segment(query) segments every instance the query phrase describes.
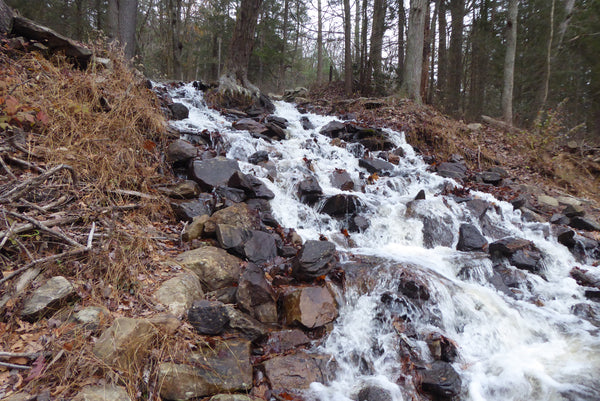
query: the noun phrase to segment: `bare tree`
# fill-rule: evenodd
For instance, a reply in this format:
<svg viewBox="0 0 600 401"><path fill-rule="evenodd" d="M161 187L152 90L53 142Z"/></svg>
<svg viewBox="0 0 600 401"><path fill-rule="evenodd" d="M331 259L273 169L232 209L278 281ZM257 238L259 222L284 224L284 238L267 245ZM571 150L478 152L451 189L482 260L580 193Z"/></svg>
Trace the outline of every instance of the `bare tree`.
<svg viewBox="0 0 600 401"><path fill-rule="evenodd" d="M502 99L502 107L503 119L505 123L512 125L513 119L512 101L514 82L514 69L516 52L517 36L517 20L519 0L509 0L506 36L506 51L504 65L504 71Z"/></svg>
<svg viewBox="0 0 600 401"><path fill-rule="evenodd" d="M321 0L317 1L318 20L317 49L317 84L321 84L323 77L323 70L322 72L323 66L323 39L322 30L323 22L322 17Z"/></svg>
<svg viewBox="0 0 600 401"><path fill-rule="evenodd" d="M424 38L425 12L427 7L427 0L411 0L410 5L410 9L407 40L407 47L404 74L404 80L401 88L401 92L418 103L422 102L420 91L421 78L423 65L422 61Z"/></svg>
<svg viewBox="0 0 600 401"><path fill-rule="evenodd" d="M347 96L352 96L352 51L351 44L352 40L351 27L351 17L350 4L349 0L343 0L344 10L344 37L345 41L344 74L344 82L345 92Z"/></svg>
<svg viewBox="0 0 600 401"><path fill-rule="evenodd" d="M124 50L124 54L127 59L132 59L135 54L136 44L135 40L138 4L138 0L108 0L109 9L108 12L108 19L110 35L113 39L118 40Z"/></svg>
<svg viewBox="0 0 600 401"><path fill-rule="evenodd" d="M372 74L374 85L375 93L379 95L382 94L384 85L383 81L382 60L383 37L385 32L385 18L387 5L385 0L374 0L373 11L373 22L371 36L371 44L368 69L369 73L369 77Z"/></svg>

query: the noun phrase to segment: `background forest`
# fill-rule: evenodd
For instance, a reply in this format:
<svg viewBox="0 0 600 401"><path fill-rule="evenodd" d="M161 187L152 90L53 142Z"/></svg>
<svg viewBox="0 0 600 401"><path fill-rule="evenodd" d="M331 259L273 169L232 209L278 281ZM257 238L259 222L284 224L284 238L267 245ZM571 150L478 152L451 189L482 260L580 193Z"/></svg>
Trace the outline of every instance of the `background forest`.
<svg viewBox="0 0 600 401"><path fill-rule="evenodd" d="M600 0L411 0L264 0L260 10L248 75L250 80L266 92L344 79L346 49L351 61L351 93L364 96L382 96L400 93L406 74L407 41L412 26L423 32L420 98L455 117L471 121L478 121L482 115L503 116L502 98L507 50L512 26L509 11L511 3L517 11L512 118L516 126L545 128L560 113L563 124L569 130L560 134L589 134L600 139ZM25 16L45 24L66 35L84 41L115 32L111 9L117 3L130 6L131 11L123 23L135 28L135 45L126 51L134 55L145 74L154 79L216 80L222 72L232 35L239 1L231 0L8 0L8 4ZM422 24L416 24L409 10L421 7L424 15Z"/></svg>

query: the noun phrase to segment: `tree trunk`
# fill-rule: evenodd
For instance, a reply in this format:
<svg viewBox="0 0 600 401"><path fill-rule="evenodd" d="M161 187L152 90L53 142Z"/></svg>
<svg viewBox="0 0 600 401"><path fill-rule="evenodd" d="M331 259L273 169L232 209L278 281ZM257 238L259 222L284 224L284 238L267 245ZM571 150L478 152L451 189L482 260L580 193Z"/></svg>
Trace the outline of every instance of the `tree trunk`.
<svg viewBox="0 0 600 401"><path fill-rule="evenodd" d="M539 108L536 119L539 119L546 105L549 89L549 83L551 75L552 53L552 48L554 37L554 22L555 0L551 0L551 8L549 26L550 24L550 29L547 46L546 63L546 67L543 85L542 90L542 94Z"/></svg>
<svg viewBox="0 0 600 401"><path fill-rule="evenodd" d="M10 33L11 29L12 29L13 13L12 9L5 4L4 0L0 0L0 34L6 34Z"/></svg>
<svg viewBox="0 0 600 401"><path fill-rule="evenodd" d="M360 88L361 92L366 92L368 86L367 63L367 48L368 26L368 18L367 14L368 10L368 0L363 0L362 7L362 23L361 38L360 61L359 72Z"/></svg>
<svg viewBox="0 0 600 401"><path fill-rule="evenodd" d="M407 40L407 48L404 75L404 81L401 89L401 93L405 93L408 97L412 99L417 103L422 103L420 92L421 74L423 65L422 61L424 37L425 13L427 4L427 0L411 0L410 5L410 9Z"/></svg>
<svg viewBox="0 0 600 401"><path fill-rule="evenodd" d="M488 69L488 41L490 37L489 4L489 0L483 0L481 3L480 12L478 17L473 16L473 26L471 34L471 47L470 86L467 104L466 116L470 120L478 120L482 114L485 100L484 94L486 73Z"/></svg>
<svg viewBox="0 0 600 401"><path fill-rule="evenodd" d="M248 89L254 94L258 94L258 89L248 81L248 66L254 42L254 35L260 8L263 0L242 0L237 12L236 21L229 51L229 56L225 64L224 75L220 79L220 89L227 90L240 90L235 85L241 85L242 88ZM234 85L234 88L230 87Z"/></svg>
<svg viewBox="0 0 600 401"><path fill-rule="evenodd" d="M458 116L460 108L460 97L462 77L462 54L463 36L465 0L452 0L450 3L450 8L452 20L451 25L451 32L448 63L448 81L446 97L446 110L455 117Z"/></svg>
<svg viewBox="0 0 600 401"><path fill-rule="evenodd" d="M180 23L181 13L181 0L168 0L168 6L169 24L170 28L169 30L171 53L173 71L172 72L173 79L183 80L181 62L183 46L180 40L180 30L181 21Z"/></svg>
<svg viewBox="0 0 600 401"><path fill-rule="evenodd" d="M558 44L557 48L560 49L562 45L568 26L572 18L575 2L575 0L565 0L565 17L561 23L559 27Z"/></svg>
<svg viewBox="0 0 600 401"><path fill-rule="evenodd" d="M278 88L280 91L285 88L285 82L286 68L287 56L286 58L288 35L289 13L289 0L284 0L283 23L282 32L283 34L281 48L281 57L279 69ZM319 1L319 12L320 14L320 0Z"/></svg>
<svg viewBox="0 0 600 401"><path fill-rule="evenodd" d="M358 67L360 64L360 37L361 15L361 5L360 0L356 0L355 3L356 7L355 11L354 34L354 43L353 50L354 48L353 61Z"/></svg>
<svg viewBox="0 0 600 401"><path fill-rule="evenodd" d="M351 43L352 39L351 32L351 17L350 4L349 0L344 0L344 37L345 41L344 74L344 84L345 92L347 96L352 96L352 54Z"/></svg>
<svg viewBox="0 0 600 401"><path fill-rule="evenodd" d="M438 6L439 10L438 15L439 35L438 42L438 70L436 87L438 95L437 97L440 105L444 105L445 101L447 82L447 32L446 9L446 0L438 0Z"/></svg>
<svg viewBox="0 0 600 401"><path fill-rule="evenodd" d="M427 93L426 104L432 104L434 96L435 88L434 84L435 76L435 64L436 60L435 56L436 52L436 31L437 15L439 11L438 2L435 2L436 6L431 21L432 26L431 29L430 39L431 53L429 71L429 85Z"/></svg>
<svg viewBox="0 0 600 401"><path fill-rule="evenodd" d="M382 56L383 38L385 31L386 0L374 0L374 5L373 20L371 38L371 45L369 59L369 76L372 72L374 90L376 95L380 95L384 92L384 87L382 65Z"/></svg>
<svg viewBox="0 0 600 401"><path fill-rule="evenodd" d="M425 21L424 34L423 57L423 62L421 82L421 86L420 90L422 99L427 99L427 90L429 73L429 59L431 51L431 47L430 42L431 38L430 7L430 2L428 1L426 6Z"/></svg>
<svg viewBox="0 0 600 401"><path fill-rule="evenodd" d="M317 84L321 84L323 77L323 47L322 26L323 24L322 17L321 0L317 0L318 21L317 48Z"/></svg>
<svg viewBox="0 0 600 401"><path fill-rule="evenodd" d="M112 39L118 40L124 51L125 58L129 60L133 58L135 54L135 41L138 0L108 0L109 8L109 14L108 16L110 35Z"/></svg>
<svg viewBox="0 0 600 401"><path fill-rule="evenodd" d="M399 87L402 85L403 79L405 48L404 32L405 30L406 18L404 4L404 0L398 0L398 59L397 78L397 82Z"/></svg>
<svg viewBox="0 0 600 401"><path fill-rule="evenodd" d="M513 120L512 103L514 80L514 69L516 52L517 32L517 20L519 0L509 0L507 27L506 31L507 35L506 40L506 51L504 65L504 71L502 99L502 105L503 121L508 124L512 125Z"/></svg>

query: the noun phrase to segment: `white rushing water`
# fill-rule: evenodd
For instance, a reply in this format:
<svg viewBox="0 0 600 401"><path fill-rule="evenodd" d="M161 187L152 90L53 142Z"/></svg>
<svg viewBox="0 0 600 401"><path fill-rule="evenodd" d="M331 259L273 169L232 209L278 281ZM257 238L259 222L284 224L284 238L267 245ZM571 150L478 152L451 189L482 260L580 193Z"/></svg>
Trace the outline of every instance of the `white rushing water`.
<svg viewBox="0 0 600 401"><path fill-rule="evenodd" d="M389 178L381 177L372 184L366 184L367 171L358 166L358 159L350 150L331 145L331 139L319 134L319 129L336 118L305 114L316 128L304 131L300 121L301 114L290 104L277 101L275 115L289 120L288 139L271 143L251 137L247 132L232 130L231 123L218 113L205 107L201 93L188 85L171 91L172 96L190 108L190 118L172 124L189 132L218 131L229 146L226 156L239 160L241 169L262 179L277 196L271 202L274 217L285 227L295 228L304 240L317 239L322 234L334 241L342 253L375 256L383 260L365 280L372 283L366 286L348 286L336 325L320 347L335 357L338 365L336 380L326 386L314 383L311 388L312 397L321 400L351 400L365 384L373 384L390 391L394 400L410 400L412 388L402 380L399 345L406 341L425 361L432 360L422 335L410 338L396 333L389 319L381 319L381 295L387 292L396 293L398 285L396 265L414 266L414 271L428 282L431 299L424 313L408 305L405 311L419 333L440 333L457 343L459 356L453 364L462 379L461 400L600 400L600 333L592 323L573 314L572 306L587 302L581 288L568 275L573 266L593 269L577 262L568 250L548 234L548 225L524 222L511 205L481 192L470 195L492 202L496 207L487 212L489 222L502 234L532 240L544 254L545 278L529 273L514 297L497 290L488 280L493 274L492 260L478 254L455 251L459 224L467 222L482 228L479 219L462 203L456 203L452 198L438 195L446 184L457 184L427 171L427 166L406 142L402 133L387 131L390 139L406 153ZM340 232L344 223L317 211L318 205L311 207L298 201L297 184L312 174L317 177L325 196L343 193L357 195L366 207L361 214L371 222L365 232L352 234L353 247ZM422 232L423 222L419 215L441 220L449 229L451 246L426 249ZM273 181L268 180L269 171L247 162L249 156L259 150L266 150L276 166L277 174ZM345 169L355 181L355 191L342 191L332 186L329 176L336 169ZM406 206L422 188L426 194L426 200ZM486 236L490 244L504 235Z"/></svg>

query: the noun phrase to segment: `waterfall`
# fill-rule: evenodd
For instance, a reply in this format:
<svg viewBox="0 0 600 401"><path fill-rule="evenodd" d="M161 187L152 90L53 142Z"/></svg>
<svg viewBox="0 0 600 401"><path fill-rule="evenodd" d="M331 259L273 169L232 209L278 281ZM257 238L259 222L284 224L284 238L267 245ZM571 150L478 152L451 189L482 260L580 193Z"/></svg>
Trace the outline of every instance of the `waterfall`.
<svg viewBox="0 0 600 401"><path fill-rule="evenodd" d="M323 352L333 355L337 364L336 378L327 385L312 383L309 396L317 400L351 400L367 384L388 390L394 401L410 400L415 391L405 366L407 349L426 362L434 359L430 338L439 336L456 344L457 355L452 364L462 381L461 400L600 400L600 334L593 320L578 316L572 310L594 304L585 298L583 289L568 274L575 265L588 270L598 269L579 261L551 235L550 225L523 221L520 211L488 194L472 191L469 196L486 202L491 206L485 213L485 221L465 202L447 193L458 183L428 171L428 166L405 140L403 133L385 129L388 139L404 154L389 173L367 181L369 173L358 164L362 151L358 146L335 147L331 139L318 133L323 127L337 118L301 113L291 104L277 101L275 115L288 121L287 140L269 142L233 128L227 118L205 106L201 93L190 84L171 90L170 95L190 108L189 119L170 123L192 138L204 131L218 132L229 158L237 159L243 172L260 178L276 196L271 202L274 217L285 227L294 228L306 241L324 236L336 244L347 269L347 283L339 317L329 335L318 345ZM474 224L490 243L507 236L530 240L541 251L543 268L539 275L519 270L505 262L495 264L482 252L462 252L456 250L459 228L462 223ZM359 214L371 223L365 230L345 236L342 232L348 222L319 212L321 204L310 205L299 202L296 185L310 176L316 177L326 197L339 194L356 196L361 205ZM427 300L413 300L397 296L402 272L408 272L427 286ZM332 185L330 176L336 169L345 170L354 182L354 190L342 190ZM266 150L277 172L248 162L248 157L258 150ZM518 279L514 286L502 290L494 284L497 266ZM425 224L439 237L433 242L424 236ZM315 128L303 129L301 117L308 118ZM413 200L421 189L425 192L425 200Z"/></svg>

